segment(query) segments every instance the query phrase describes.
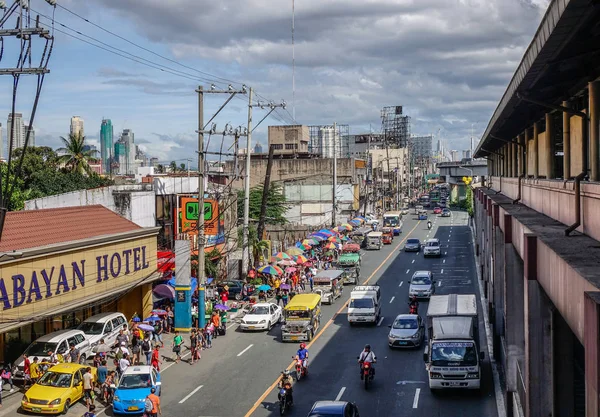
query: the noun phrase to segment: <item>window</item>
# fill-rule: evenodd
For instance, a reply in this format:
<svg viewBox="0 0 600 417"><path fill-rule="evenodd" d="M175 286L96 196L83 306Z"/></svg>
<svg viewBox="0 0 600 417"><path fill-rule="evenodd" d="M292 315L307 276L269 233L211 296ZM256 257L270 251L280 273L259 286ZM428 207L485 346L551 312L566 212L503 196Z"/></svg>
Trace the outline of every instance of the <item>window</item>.
<svg viewBox="0 0 600 417"><path fill-rule="evenodd" d="M298 144L285 144L285 149L288 150L297 150L298 148Z"/></svg>
<svg viewBox="0 0 600 417"><path fill-rule="evenodd" d="M61 355L66 353L68 349L68 347L66 341L61 342L61 343L56 351L56 353L61 354Z"/></svg>
<svg viewBox="0 0 600 417"><path fill-rule="evenodd" d="M272 146L274 150L282 150L283 148L283 144L274 144L270 145Z"/></svg>
<svg viewBox="0 0 600 417"><path fill-rule="evenodd" d="M82 380L81 374L79 370L77 371L76 371L74 375L73 386L77 386Z"/></svg>
<svg viewBox="0 0 600 417"><path fill-rule="evenodd" d="M76 343L77 345L83 342L84 342L85 338L80 334L76 334L75 337Z"/></svg>
<svg viewBox="0 0 600 417"><path fill-rule="evenodd" d="M113 326L111 321L108 321L105 326L104 333L109 333L113 331Z"/></svg>
<svg viewBox="0 0 600 417"><path fill-rule="evenodd" d="M77 346L77 341L76 341L74 336L72 337L67 339L67 342L69 346L72 344L76 346Z"/></svg>

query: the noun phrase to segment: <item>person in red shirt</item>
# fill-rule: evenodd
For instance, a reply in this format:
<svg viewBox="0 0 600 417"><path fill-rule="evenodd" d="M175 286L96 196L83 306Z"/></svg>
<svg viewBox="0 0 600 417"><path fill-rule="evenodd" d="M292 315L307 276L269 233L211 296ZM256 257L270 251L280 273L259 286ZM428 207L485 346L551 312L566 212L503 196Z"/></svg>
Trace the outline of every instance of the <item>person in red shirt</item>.
<svg viewBox="0 0 600 417"><path fill-rule="evenodd" d="M229 292L227 287L224 287L224 288L220 295L221 301L223 305L227 305L228 298Z"/></svg>
<svg viewBox="0 0 600 417"><path fill-rule="evenodd" d="M24 362L24 373L25 379L24 384L25 388L31 381L31 377L30 370L31 363L29 359L27 354L23 354Z"/></svg>
<svg viewBox="0 0 600 417"><path fill-rule="evenodd" d="M160 371L159 363L163 363L160 359L159 345L157 343L152 353L151 362L152 367L158 371Z"/></svg>

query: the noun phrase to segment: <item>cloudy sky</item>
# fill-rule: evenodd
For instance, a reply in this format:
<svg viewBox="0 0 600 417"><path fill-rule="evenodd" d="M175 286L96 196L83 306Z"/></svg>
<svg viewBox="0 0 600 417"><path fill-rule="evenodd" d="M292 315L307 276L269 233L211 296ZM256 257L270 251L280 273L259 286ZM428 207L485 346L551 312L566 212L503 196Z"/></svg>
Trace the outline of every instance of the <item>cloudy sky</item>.
<svg viewBox="0 0 600 417"><path fill-rule="evenodd" d="M383 106L403 105L405 113L411 116L413 134L438 133L454 149L467 149L472 126L477 137L481 134L544 14L550 0L295 0L296 94L292 96L291 0L86 0L59 0L55 11L42 0L30 0L33 10L43 15L40 21L49 28L54 14L55 43L35 123L38 145L58 146L59 136L68 134L70 117L76 114L84 118L86 135L92 142L97 141L102 117L112 119L116 134L125 127L134 130L138 143L163 162L194 158L197 122L197 100L193 92L197 85L225 87L229 84L254 86L261 100L288 101L287 110L280 110L255 130L254 139L266 145L266 127L270 124L288 124L295 118L300 124L348 123L352 134L381 129L380 111ZM246 124L247 106L242 98L233 100L216 120L219 127ZM35 78L22 77L16 109L29 119ZM0 78L1 118L4 127L10 107L12 78ZM205 107L206 120L219 107L225 97L206 94ZM7 40L2 63L4 67L15 67L17 52ZM221 138L212 137L212 148L221 144ZM265 112L257 109L253 120L258 121ZM90 24L73 13L89 19Z"/></svg>

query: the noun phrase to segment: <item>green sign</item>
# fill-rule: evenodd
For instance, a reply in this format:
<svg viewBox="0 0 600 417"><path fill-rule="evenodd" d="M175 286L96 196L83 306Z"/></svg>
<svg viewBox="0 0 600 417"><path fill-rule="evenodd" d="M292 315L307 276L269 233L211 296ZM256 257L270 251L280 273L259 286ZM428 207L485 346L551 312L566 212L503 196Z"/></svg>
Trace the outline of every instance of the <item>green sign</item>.
<svg viewBox="0 0 600 417"><path fill-rule="evenodd" d="M186 216L188 220L198 220L198 202L187 202L185 205ZM204 221L210 221L213 217L213 205L209 202L204 202Z"/></svg>

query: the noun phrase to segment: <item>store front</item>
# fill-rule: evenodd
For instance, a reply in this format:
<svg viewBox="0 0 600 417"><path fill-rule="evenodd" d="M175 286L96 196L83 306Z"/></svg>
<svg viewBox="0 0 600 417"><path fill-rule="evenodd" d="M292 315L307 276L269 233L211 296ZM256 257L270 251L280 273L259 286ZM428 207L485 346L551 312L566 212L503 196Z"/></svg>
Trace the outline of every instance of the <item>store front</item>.
<svg viewBox="0 0 600 417"><path fill-rule="evenodd" d="M157 240L158 228L142 228L101 206L41 210L9 213L0 243L0 361L9 361L20 355L27 345L42 335L53 331L75 327L85 319L100 312L119 311L129 318L136 314L146 316L152 309L152 282L162 276L157 270Z"/></svg>

